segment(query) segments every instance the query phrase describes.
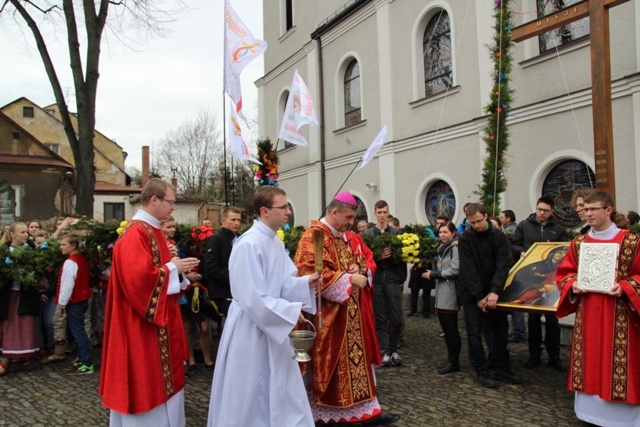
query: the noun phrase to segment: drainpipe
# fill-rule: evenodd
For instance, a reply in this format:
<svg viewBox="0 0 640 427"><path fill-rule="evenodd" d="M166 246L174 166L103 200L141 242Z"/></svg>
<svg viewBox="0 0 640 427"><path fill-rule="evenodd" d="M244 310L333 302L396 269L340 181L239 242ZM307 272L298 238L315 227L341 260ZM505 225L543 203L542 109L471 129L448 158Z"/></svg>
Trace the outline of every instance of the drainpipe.
<svg viewBox="0 0 640 427"><path fill-rule="evenodd" d="M322 46L321 37L319 34L316 39L317 58L318 75L319 107L318 109L320 117L320 173L321 195L321 204L323 211L327 205L326 200L326 183L325 160L326 159L325 152L326 145L325 144L325 133L324 104L324 94L323 73Z"/></svg>
<svg viewBox="0 0 640 427"><path fill-rule="evenodd" d="M316 42L317 56L319 102L320 142L320 169L321 191L321 205L323 210L327 207L326 196L326 180L325 165L326 155L325 134L324 105L323 62L321 36L347 18L371 0L354 0L344 5L344 7L320 25L311 35L311 39Z"/></svg>

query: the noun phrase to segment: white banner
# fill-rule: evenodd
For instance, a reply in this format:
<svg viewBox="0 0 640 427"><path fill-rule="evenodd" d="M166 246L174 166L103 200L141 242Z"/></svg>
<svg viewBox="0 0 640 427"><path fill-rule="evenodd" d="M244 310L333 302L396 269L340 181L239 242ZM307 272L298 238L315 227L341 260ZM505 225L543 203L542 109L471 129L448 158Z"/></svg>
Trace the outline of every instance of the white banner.
<svg viewBox="0 0 640 427"><path fill-rule="evenodd" d="M303 125L308 125L319 126L311 96L309 91L303 79L301 78L296 68L294 75L283 118L279 134L279 138L297 145L308 146L308 143L300 130Z"/></svg>
<svg viewBox="0 0 640 427"><path fill-rule="evenodd" d="M241 127L233 107L231 103L229 124L228 128L229 148L231 155L243 160L247 160L261 165L261 163L251 155L248 145L244 140L241 133Z"/></svg>
<svg viewBox="0 0 640 427"><path fill-rule="evenodd" d="M267 49L267 43L261 40L255 39L250 31L239 18L231 6L228 0L225 0L225 45L224 78L224 89L235 105L235 111L242 116L242 100L240 79L240 75L245 66L247 65Z"/></svg>
<svg viewBox="0 0 640 427"><path fill-rule="evenodd" d="M375 157L386 141L387 131L386 124L372 142L364 154L362 158L362 163L357 170L359 170L363 168Z"/></svg>

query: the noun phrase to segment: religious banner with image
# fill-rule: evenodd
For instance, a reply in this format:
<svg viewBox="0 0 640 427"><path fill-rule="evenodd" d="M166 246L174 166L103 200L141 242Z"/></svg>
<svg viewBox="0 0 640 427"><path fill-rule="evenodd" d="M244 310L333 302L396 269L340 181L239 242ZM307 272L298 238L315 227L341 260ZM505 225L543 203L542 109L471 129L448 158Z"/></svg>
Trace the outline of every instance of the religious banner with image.
<svg viewBox="0 0 640 427"><path fill-rule="evenodd" d="M560 294L555 280L556 270L569 249L570 242L537 242L527 251L525 256L516 263L511 270L507 279L504 291L500 297L497 308L511 311L544 312L555 312Z"/></svg>

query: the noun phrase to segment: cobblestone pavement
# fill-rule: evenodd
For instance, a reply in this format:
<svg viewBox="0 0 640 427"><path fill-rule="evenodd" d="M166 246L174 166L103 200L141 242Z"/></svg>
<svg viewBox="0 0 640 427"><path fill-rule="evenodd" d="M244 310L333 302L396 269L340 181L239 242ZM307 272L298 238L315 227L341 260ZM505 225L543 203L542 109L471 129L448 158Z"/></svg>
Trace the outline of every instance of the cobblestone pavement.
<svg viewBox="0 0 640 427"><path fill-rule="evenodd" d="M450 426L581 426L573 411L573 394L566 390L566 374L561 374L545 366L530 371L520 367L527 357L527 344L510 344L512 364L525 378L525 384L516 386L501 383L498 389L484 389L476 381L467 360L467 349L464 335L461 362L462 372L440 376L435 369L436 364L445 358L445 341L435 337L441 332L436 316L425 319L416 316L407 318L405 343L399 350L402 360L402 367L376 368L379 399L384 409L400 414L403 418L395 427ZM70 377L65 370L70 365L66 361L22 373L15 364L11 366L9 375L0 378L0 426L104 426L108 424L108 411L102 407L97 391L99 374ZM201 364L188 378L185 393L187 426L206 426L212 373ZM568 347L562 347L563 361L568 361ZM94 354L99 359L99 349Z"/></svg>

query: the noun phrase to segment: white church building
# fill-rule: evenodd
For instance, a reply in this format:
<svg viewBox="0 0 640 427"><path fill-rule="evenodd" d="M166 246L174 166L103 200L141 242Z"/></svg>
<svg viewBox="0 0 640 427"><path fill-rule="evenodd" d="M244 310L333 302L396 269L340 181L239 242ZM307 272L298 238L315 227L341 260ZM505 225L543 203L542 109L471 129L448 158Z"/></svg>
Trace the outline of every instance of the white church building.
<svg viewBox="0 0 640 427"><path fill-rule="evenodd" d="M276 144L280 162L280 186L286 190L295 216L295 223L304 225L320 216L325 205L343 185L362 201L368 219L375 222L372 209L377 200L385 199L402 224L415 223L430 224L441 211L447 213L457 224L463 219L462 204L478 200L477 192L486 153L481 131L486 119L484 108L491 94L493 65L488 48L495 34L493 14L496 0L363 0L339 1L263 0L264 36L269 45L264 58L265 75L256 82L259 89L259 134ZM520 221L535 210L535 200L544 193L556 199L556 217L567 226L577 226L577 217L567 204L574 187L595 186L590 63L589 21L582 20L514 45L511 88L514 98L509 117L510 145L504 170L509 184L502 196L502 209L512 209ZM640 3L630 1L610 9L611 74L617 210L639 210L640 187ZM306 147L276 141L293 75L296 68L309 88L321 126L302 128L310 146ZM568 6L576 0L512 0L514 27L556 10L558 4ZM387 142L370 164L348 177L375 136L385 124L388 130Z"/></svg>

